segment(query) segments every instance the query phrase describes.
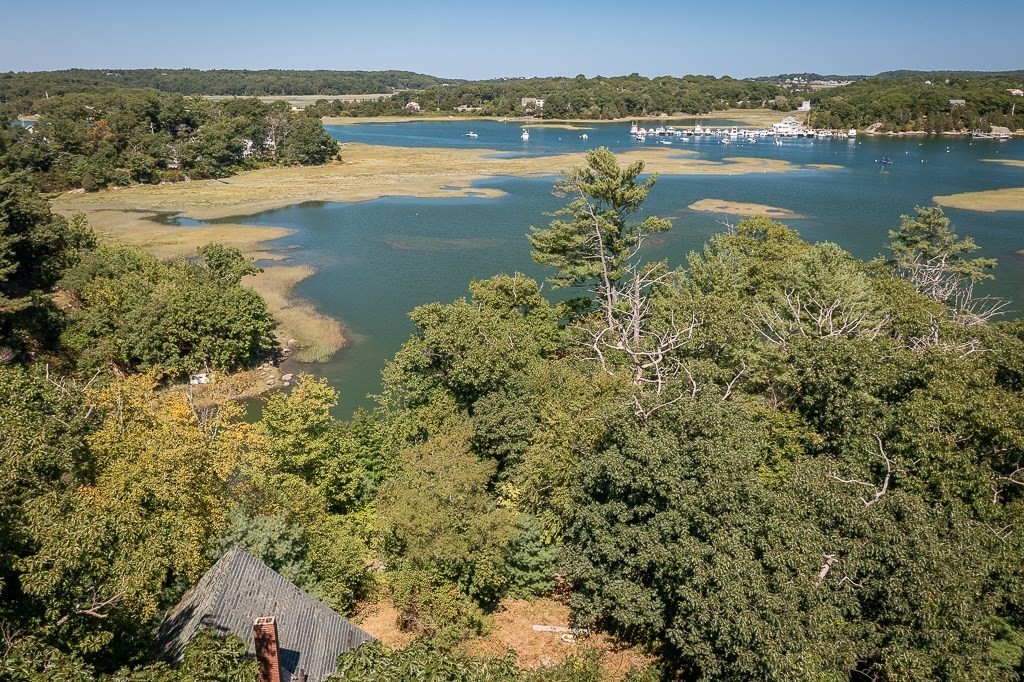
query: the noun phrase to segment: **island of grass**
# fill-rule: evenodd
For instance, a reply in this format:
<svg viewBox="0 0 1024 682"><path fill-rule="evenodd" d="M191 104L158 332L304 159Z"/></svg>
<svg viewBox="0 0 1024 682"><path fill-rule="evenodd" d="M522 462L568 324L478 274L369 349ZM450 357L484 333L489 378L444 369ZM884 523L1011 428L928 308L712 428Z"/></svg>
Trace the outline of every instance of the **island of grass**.
<svg viewBox="0 0 1024 682"><path fill-rule="evenodd" d="M1024 187L960 193L951 195L932 196L932 202L944 207L983 212L1012 211L1024 211Z"/></svg>
<svg viewBox="0 0 1024 682"><path fill-rule="evenodd" d="M738 202L711 198L707 198L691 203L688 208L695 211L707 212L748 217L762 215L776 220L799 219L805 217L788 209L753 203Z"/></svg>

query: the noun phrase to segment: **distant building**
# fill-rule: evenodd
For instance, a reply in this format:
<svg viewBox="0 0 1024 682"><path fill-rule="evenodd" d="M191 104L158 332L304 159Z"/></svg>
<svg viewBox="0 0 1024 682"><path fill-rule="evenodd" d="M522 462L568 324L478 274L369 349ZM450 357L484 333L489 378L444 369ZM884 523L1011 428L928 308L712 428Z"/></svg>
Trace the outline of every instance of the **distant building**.
<svg viewBox="0 0 1024 682"><path fill-rule="evenodd" d="M234 634L247 642L249 654L258 658L261 679L285 682L322 682L334 674L338 656L374 638L317 600L237 546L224 554L165 617L157 633L157 645L164 658L174 663L180 663L187 643L203 629L211 629L219 635ZM273 678L268 671L275 671L277 676Z"/></svg>
<svg viewBox="0 0 1024 682"><path fill-rule="evenodd" d="M967 101L963 99L950 99L949 104L952 109L952 107L965 106Z"/></svg>
<svg viewBox="0 0 1024 682"><path fill-rule="evenodd" d="M525 97L521 99L521 106L525 109L540 109L544 107L545 100L542 98L529 98Z"/></svg>
<svg viewBox="0 0 1024 682"><path fill-rule="evenodd" d="M208 372L203 372L205 373L201 373L190 375L189 385L193 385L208 384L212 382L212 373Z"/></svg>
<svg viewBox="0 0 1024 682"><path fill-rule="evenodd" d="M810 111L811 107L811 102L807 100L803 100L798 110L801 111Z"/></svg>
<svg viewBox="0 0 1024 682"><path fill-rule="evenodd" d="M421 108L420 104L414 101L411 101L405 105L404 109L411 111L420 112Z"/></svg>
<svg viewBox="0 0 1024 682"><path fill-rule="evenodd" d="M1024 96L1024 92L1020 89L1008 89L1008 91L1011 95L1020 97Z"/></svg>
<svg viewBox="0 0 1024 682"><path fill-rule="evenodd" d="M458 106L453 109L456 111L463 112L472 111L476 111L481 109L481 107L475 107L471 105L464 104Z"/></svg>

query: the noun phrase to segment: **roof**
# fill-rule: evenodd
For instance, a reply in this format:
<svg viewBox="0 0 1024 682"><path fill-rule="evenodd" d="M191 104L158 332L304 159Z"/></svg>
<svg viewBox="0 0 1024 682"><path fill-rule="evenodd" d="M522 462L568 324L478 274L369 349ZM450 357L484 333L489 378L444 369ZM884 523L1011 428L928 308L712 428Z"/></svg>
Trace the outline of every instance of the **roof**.
<svg viewBox="0 0 1024 682"><path fill-rule="evenodd" d="M374 638L353 624L236 545L223 555L182 598L178 605L166 615L157 633L157 644L164 657L173 662L181 662L186 644L203 628L211 628L220 634L233 633L247 642L249 654L254 655L253 622L258 617L273 616L277 619L282 682L289 682L296 670L303 669L309 682L320 682L334 673L339 655Z"/></svg>

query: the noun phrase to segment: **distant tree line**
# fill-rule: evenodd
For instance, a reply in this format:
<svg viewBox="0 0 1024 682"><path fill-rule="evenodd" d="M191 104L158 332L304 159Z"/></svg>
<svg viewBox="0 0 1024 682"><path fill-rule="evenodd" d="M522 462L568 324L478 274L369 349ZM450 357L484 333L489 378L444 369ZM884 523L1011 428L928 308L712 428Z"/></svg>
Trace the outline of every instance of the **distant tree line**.
<svg viewBox="0 0 1024 682"><path fill-rule="evenodd" d="M954 72L909 76L877 77L858 81L845 86L822 90L804 95L812 104L811 125L824 128L865 127L878 123L882 132L915 130L936 133L980 129L987 132L990 126L1005 126L1013 130L1024 127L1024 97L1012 95L1010 90L1024 88L1024 72L982 76Z"/></svg>
<svg viewBox="0 0 1024 682"><path fill-rule="evenodd" d="M768 106L783 90L776 85L726 77L696 76L647 78L634 73L628 76L587 78L583 76L548 78L506 79L434 85L417 92L403 91L387 99L361 102L322 101L312 109L317 115L354 116L397 115L411 112L404 107L414 100L425 111L450 113L458 107L470 107L472 114L491 116L510 116L533 115L541 118L600 119L680 113L701 114L728 108L758 108Z"/></svg>
<svg viewBox="0 0 1024 682"><path fill-rule="evenodd" d="M10 108L0 122L0 167L11 171L28 170L42 188L53 191L80 188L90 191L109 186L227 176L237 171L269 164L304 165L324 163L337 155L337 143L324 132L318 119L306 113L293 111L285 102L264 103L254 98L231 99L220 102L146 90L122 89L107 93L81 93L53 96L37 102L39 119L26 127L11 122Z"/></svg>
<svg viewBox="0 0 1024 682"><path fill-rule="evenodd" d="M55 71L0 73L0 103L23 103L61 94L88 92L106 92L122 88L141 88L188 95L224 95L247 96L387 93L404 89L421 89L443 83L455 83L459 81L405 71L257 70L137 69L70 69Z"/></svg>

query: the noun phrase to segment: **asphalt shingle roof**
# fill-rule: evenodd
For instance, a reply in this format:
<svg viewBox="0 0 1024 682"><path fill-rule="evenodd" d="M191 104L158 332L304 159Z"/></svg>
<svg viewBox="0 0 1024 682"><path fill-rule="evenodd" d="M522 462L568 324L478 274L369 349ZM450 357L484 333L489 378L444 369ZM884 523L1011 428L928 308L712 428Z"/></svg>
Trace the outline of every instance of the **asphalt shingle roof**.
<svg viewBox="0 0 1024 682"><path fill-rule="evenodd" d="M274 616L277 621L282 681L287 682L301 669L306 673L308 682L321 682L336 671L336 662L339 655L374 638L317 600L237 546L223 555L183 597L179 604L166 615L158 631L157 644L166 659L180 663L186 645L202 628L211 628L221 634L233 633L247 642L249 653L254 655L253 622L257 617Z"/></svg>

